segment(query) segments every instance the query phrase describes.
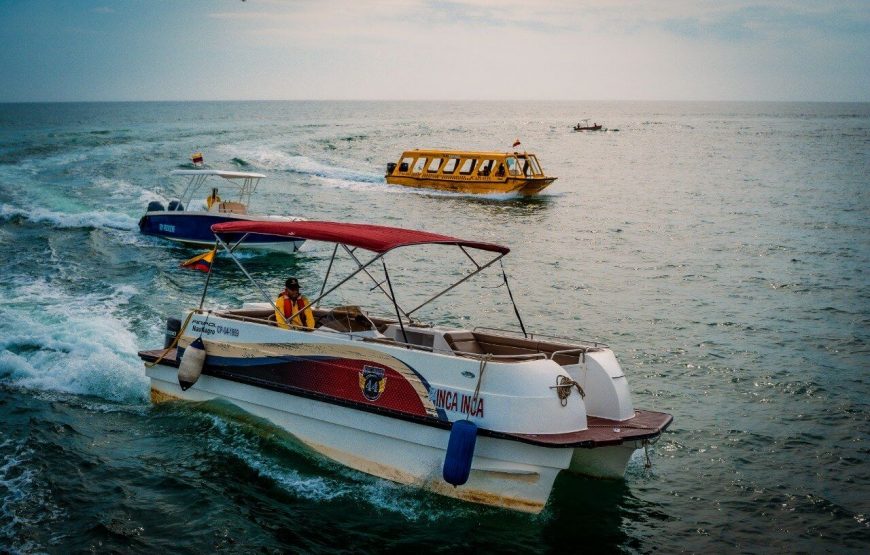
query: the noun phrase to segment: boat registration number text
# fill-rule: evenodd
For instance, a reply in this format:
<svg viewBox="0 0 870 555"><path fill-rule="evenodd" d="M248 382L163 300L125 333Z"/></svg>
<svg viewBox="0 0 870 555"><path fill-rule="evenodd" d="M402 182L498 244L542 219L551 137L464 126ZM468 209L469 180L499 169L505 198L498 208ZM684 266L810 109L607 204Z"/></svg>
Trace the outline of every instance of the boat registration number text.
<svg viewBox="0 0 870 555"><path fill-rule="evenodd" d="M239 337L239 329L233 327L203 321L193 320L191 329L196 333L207 335L222 335L226 336Z"/></svg>
<svg viewBox="0 0 870 555"><path fill-rule="evenodd" d="M165 224L161 223L160 225L159 223L159 230L165 232L171 233L175 233L175 226L170 224Z"/></svg>

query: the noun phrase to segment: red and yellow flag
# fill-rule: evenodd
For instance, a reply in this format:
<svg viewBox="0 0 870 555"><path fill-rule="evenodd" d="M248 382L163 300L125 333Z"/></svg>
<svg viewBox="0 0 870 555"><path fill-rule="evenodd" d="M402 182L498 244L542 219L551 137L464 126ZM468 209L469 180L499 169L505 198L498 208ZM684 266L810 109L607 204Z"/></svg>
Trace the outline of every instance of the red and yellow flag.
<svg viewBox="0 0 870 555"><path fill-rule="evenodd" d="M189 259L181 263L182 268L198 270L204 272L209 272L216 253L216 249L212 249L212 250Z"/></svg>

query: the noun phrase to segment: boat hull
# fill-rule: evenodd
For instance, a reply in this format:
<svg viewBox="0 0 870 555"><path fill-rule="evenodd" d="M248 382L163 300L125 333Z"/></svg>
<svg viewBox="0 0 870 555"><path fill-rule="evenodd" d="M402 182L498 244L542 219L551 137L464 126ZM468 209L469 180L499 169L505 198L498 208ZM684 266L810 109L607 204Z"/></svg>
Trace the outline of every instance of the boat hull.
<svg viewBox="0 0 870 555"><path fill-rule="evenodd" d="M166 239L191 247L212 247L215 243L214 235L211 230L211 226L218 223L241 221L261 220L267 218L282 222L286 219L254 215L219 215L207 212L163 211L152 211L145 214L138 223L141 233ZM251 235L241 244L239 248L277 250L287 252L296 252L304 240L262 235ZM243 235L228 236L229 243L238 242Z"/></svg>
<svg viewBox="0 0 870 555"><path fill-rule="evenodd" d="M442 480L441 473L450 434L450 429L433 427L312 399L286 394L211 376L203 375L194 387L183 392L177 382L177 369L173 366L159 364L148 369L153 401L176 399L196 401L223 399L282 428L316 452L356 470L400 483L419 487L462 500L534 513L540 512L545 505L558 473L571 465L573 448L544 448L509 440L482 436L478 438L469 479L466 484L454 488Z"/></svg>
<svg viewBox="0 0 870 555"><path fill-rule="evenodd" d="M577 364L565 366L539 356L489 360L453 355L463 336L453 329L407 326L407 335L431 333L430 349L414 349L386 335L376 338L331 331L323 325L314 331L283 329L257 318L258 311L192 313L176 348L139 352L151 382L153 400L174 398L198 401L222 398L284 429L321 454L357 470L460 499L535 513L545 505L555 478L563 470L619 479L633 450L659 437L673 419L669 414L633 410L621 369L609 349L596 347L577 357ZM454 488L441 478L453 421L468 420L477 425L477 446L473 453L469 482ZM183 392L178 383L178 369L195 335L203 336L207 353L198 382ZM572 374L577 385L559 394L553 385L564 382ZM593 402L597 397L608 399L609 411ZM597 414L587 414L587 399ZM397 331L391 325L383 330L389 335Z"/></svg>
<svg viewBox="0 0 870 555"><path fill-rule="evenodd" d="M510 177L496 180L477 177L446 179L434 179L405 176L387 175L386 180L388 184L460 193L481 194L508 194L531 195L536 194L551 184L557 178L516 178Z"/></svg>

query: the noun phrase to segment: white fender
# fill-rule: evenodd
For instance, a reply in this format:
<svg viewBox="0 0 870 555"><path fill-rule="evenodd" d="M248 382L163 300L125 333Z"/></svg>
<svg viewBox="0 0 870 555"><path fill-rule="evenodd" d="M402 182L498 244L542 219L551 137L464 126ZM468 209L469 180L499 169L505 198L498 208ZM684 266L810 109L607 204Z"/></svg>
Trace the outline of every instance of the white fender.
<svg viewBox="0 0 870 555"><path fill-rule="evenodd" d="M206 354L204 343L201 338L197 338L185 349L178 370L178 382L184 392L196 383L201 374L204 365Z"/></svg>

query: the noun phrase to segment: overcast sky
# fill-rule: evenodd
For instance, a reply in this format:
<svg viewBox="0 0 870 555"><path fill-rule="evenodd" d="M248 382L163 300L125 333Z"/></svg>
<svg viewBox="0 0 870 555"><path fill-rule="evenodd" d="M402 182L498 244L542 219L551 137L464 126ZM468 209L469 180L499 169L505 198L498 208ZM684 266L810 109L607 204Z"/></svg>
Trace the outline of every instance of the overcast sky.
<svg viewBox="0 0 870 555"><path fill-rule="evenodd" d="M445 2L415 0L355 1L325 0L23 1L0 0L0 101L299 99L782 100L870 101L870 1L759 1L723 0L714 1L464 0Z"/></svg>

